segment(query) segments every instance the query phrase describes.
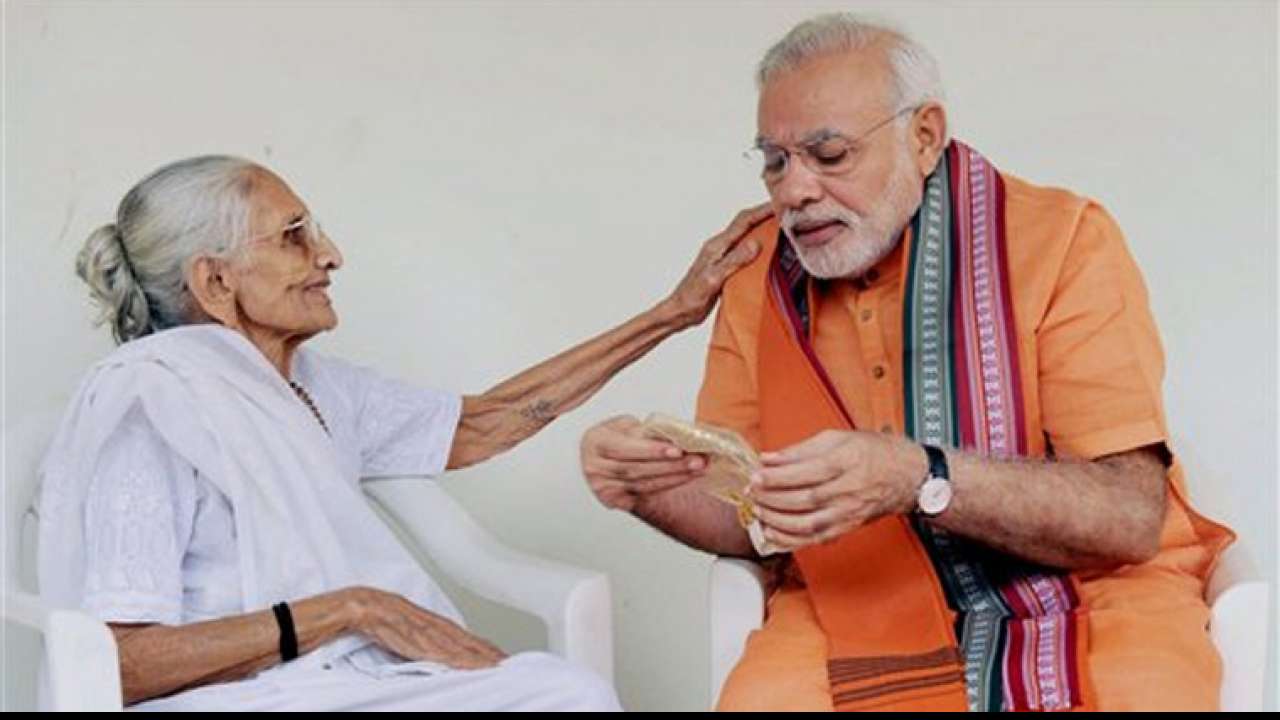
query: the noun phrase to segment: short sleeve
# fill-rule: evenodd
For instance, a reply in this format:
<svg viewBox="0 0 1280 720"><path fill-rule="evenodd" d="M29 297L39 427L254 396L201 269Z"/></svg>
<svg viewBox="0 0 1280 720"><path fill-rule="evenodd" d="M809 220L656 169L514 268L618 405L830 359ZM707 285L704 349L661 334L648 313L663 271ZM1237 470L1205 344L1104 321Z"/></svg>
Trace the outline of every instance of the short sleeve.
<svg viewBox="0 0 1280 720"><path fill-rule="evenodd" d="M1036 337L1039 357L1039 383L1043 427L1053 451L1060 456L1090 459L1167 441L1161 399L1163 353L1143 281L1116 223L1102 208L1090 204L1082 214Z"/></svg>
<svg viewBox="0 0 1280 720"><path fill-rule="evenodd" d="M361 477L438 476L445 470L460 416L462 403L460 395L414 385L384 376L368 368L337 362L330 367L353 409L354 432L360 449Z"/></svg>
<svg viewBox="0 0 1280 720"><path fill-rule="evenodd" d="M178 624L182 616L182 561L195 515L195 494L192 468L171 452L140 410L133 408L110 437L96 465L85 502L86 577L83 610L106 622Z"/></svg>

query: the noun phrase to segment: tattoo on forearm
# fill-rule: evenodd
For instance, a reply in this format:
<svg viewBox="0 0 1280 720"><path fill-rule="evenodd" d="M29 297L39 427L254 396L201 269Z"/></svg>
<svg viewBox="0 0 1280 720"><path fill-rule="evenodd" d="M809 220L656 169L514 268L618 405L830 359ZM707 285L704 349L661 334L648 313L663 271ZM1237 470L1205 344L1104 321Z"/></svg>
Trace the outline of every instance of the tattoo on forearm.
<svg viewBox="0 0 1280 720"><path fill-rule="evenodd" d="M537 426L545 425L555 419L554 405L550 400L538 400L525 407L520 410L520 415L531 424Z"/></svg>

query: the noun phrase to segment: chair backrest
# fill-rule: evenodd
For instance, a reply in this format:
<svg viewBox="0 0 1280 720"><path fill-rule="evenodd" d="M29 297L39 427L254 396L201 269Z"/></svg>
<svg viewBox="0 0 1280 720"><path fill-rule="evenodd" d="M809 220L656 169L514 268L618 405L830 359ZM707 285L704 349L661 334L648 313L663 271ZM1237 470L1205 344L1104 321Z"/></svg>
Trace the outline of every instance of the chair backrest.
<svg viewBox="0 0 1280 720"><path fill-rule="evenodd" d="M62 408L57 408L29 415L5 430L4 478L5 482L3 574L5 586L33 593L37 592L36 579L36 548L38 513L37 495L40 465L62 417Z"/></svg>
<svg viewBox="0 0 1280 720"><path fill-rule="evenodd" d="M5 589L36 593L36 546L38 533L36 499L38 487L38 470L61 417L61 408L29 415L5 428L3 468L4 488L3 527L3 576ZM15 626L5 625L3 695L0 700L8 708L31 708L37 706L38 664L31 660L43 655L42 641L34 632Z"/></svg>

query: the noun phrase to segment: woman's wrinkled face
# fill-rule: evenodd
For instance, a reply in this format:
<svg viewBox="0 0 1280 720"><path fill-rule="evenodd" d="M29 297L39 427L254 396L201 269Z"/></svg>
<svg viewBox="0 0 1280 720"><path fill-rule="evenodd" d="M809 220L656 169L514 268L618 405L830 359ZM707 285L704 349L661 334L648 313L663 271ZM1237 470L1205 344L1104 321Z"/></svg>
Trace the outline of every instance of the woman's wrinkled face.
<svg viewBox="0 0 1280 720"><path fill-rule="evenodd" d="M342 266L341 253L314 221L305 205L280 178L263 169L254 179L251 200L252 210L249 221L249 238L234 255L230 267L241 324L247 329L282 336L305 338L336 327L337 319L328 291L331 273Z"/></svg>

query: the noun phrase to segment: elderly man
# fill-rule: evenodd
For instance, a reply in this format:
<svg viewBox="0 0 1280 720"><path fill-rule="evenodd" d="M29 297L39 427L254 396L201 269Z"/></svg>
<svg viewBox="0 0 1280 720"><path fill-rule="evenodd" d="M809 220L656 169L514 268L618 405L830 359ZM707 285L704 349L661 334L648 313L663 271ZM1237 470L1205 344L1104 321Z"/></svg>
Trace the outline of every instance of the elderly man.
<svg viewBox="0 0 1280 720"><path fill-rule="evenodd" d="M710 345L697 419L735 430L765 453L749 491L758 509L755 533L742 528L732 508L688 485L668 486L695 461L663 459L670 447L642 437L633 418L614 418L587 431L582 446L584 472L602 503L627 510L677 539L708 552L756 558L762 547L789 552L764 628L752 636L720 699L721 709L1011 710L1216 708L1220 665L1206 631L1205 579L1232 533L1198 515L1186 501L1182 472L1169 446L1160 393L1163 357L1141 277L1115 222L1098 204L1066 191L1035 186L998 170L974 149L950 139L937 66L927 51L901 34L842 14L802 22L768 52L759 66L758 153L776 217L751 234L764 248L756 260L728 282Z"/></svg>

